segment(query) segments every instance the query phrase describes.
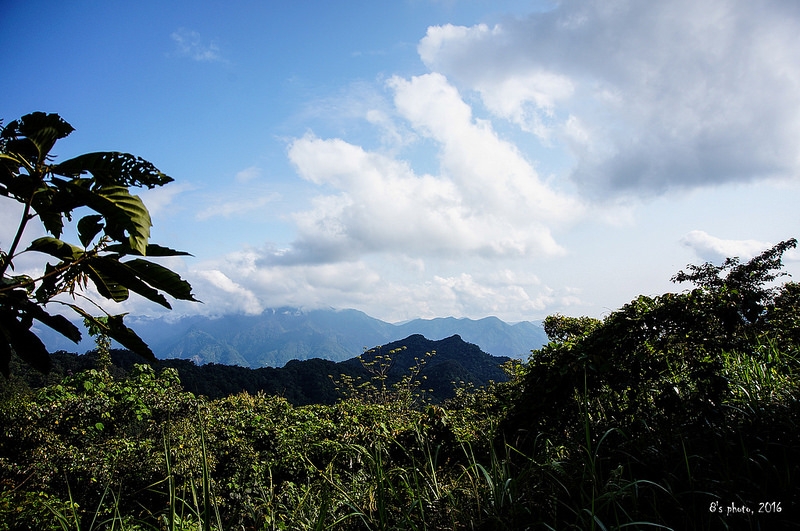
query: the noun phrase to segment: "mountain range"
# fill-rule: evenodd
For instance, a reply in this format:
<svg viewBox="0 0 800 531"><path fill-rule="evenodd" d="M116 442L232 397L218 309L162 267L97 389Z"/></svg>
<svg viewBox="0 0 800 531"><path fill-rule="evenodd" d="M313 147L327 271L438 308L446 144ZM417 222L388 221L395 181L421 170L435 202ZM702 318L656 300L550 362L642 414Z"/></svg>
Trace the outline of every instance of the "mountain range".
<svg viewBox="0 0 800 531"><path fill-rule="evenodd" d="M147 342L159 359L171 358L193 360L196 364L213 363L253 368L268 367L282 367L291 360L323 359L338 362L357 356L367 349L418 334L430 340L438 340L457 335L490 355L521 359L548 341L540 323L528 321L510 324L492 316L477 320L462 318L417 319L399 324L387 323L356 310L319 309L306 311L290 308L269 309L258 315L229 315L216 318L192 316L171 320L163 319L129 318L125 321ZM76 350L76 345L48 330L36 330L50 350ZM77 349L90 350L93 346L90 339L85 339Z"/></svg>

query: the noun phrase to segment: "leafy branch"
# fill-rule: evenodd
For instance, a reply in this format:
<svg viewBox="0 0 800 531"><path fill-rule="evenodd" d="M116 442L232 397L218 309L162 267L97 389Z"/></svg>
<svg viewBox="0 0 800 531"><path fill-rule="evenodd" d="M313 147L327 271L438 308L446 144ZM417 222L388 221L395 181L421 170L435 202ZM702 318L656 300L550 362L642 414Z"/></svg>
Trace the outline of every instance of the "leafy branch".
<svg viewBox="0 0 800 531"><path fill-rule="evenodd" d="M181 300L195 301L190 284L173 271L144 257L184 256L188 253L149 243L151 219L146 207L139 197L130 193L129 187L160 187L174 180L147 161L127 153L115 152L87 153L57 164L50 153L56 142L75 130L57 114L36 112L9 123L0 133L0 195L22 204L22 211L15 235L7 251L0 248L0 372L8 376L11 356L15 354L42 372L49 370L50 360L46 348L32 330L34 319L78 343L81 337L79 329L64 316L49 314L45 309L50 302L65 304L82 317L91 331L104 334L152 361L156 358L150 349L123 321L123 315L112 315L82 293L92 284L102 298L116 302L127 300L131 291L167 308L172 308L165 295ZM15 260L24 253L38 253L45 257L44 271L39 276L11 275ZM76 291L104 313L104 317L95 317L76 304L54 299L62 293L76 297ZM74 212L92 210L74 223L81 246L61 240L66 222L72 222ZM35 218L39 219L48 236L37 238L20 251L28 224Z"/></svg>

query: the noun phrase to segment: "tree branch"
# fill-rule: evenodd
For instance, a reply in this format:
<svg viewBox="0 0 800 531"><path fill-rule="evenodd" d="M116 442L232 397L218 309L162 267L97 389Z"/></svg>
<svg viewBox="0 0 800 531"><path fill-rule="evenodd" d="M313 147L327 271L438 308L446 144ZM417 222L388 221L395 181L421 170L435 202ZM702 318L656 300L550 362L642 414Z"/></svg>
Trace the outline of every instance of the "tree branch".
<svg viewBox="0 0 800 531"><path fill-rule="evenodd" d="M25 204L21 220L16 234L7 254L7 257L0 266L0 278L4 277L9 266L12 265L12 261L15 257L16 250L20 242L28 221L31 219L30 212L31 206L35 192L34 192Z"/></svg>

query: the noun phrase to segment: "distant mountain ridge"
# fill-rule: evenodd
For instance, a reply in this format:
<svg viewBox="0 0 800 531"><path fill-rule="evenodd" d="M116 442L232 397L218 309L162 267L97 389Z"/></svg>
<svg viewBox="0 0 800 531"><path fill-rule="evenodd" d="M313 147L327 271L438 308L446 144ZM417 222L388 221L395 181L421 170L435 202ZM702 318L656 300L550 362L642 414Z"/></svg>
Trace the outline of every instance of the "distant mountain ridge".
<svg viewBox="0 0 800 531"><path fill-rule="evenodd" d="M324 359L338 362L357 356L367 349L418 334L430 340L438 340L457 335L490 355L524 359L530 352L546 343L547 339L540 324L527 321L509 324L493 316L477 320L462 318L417 319L400 324L387 323L357 310L320 309L305 311L292 308L268 309L258 316L230 315L217 318L191 316L172 321L141 318L130 318L126 321L150 346L158 358L190 359L198 364L213 363L254 368L267 367L281 367L291 360ZM44 340L51 350L76 350L76 346L65 340L61 341L43 331ZM80 346L87 350L92 348L92 343L86 341Z"/></svg>

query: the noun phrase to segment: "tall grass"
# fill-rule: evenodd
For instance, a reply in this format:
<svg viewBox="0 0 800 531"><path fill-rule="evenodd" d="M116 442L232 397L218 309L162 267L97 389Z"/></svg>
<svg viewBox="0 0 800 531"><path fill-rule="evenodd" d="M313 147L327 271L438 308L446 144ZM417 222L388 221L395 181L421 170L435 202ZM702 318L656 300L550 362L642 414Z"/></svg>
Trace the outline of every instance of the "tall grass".
<svg viewBox="0 0 800 531"><path fill-rule="evenodd" d="M167 506L163 514L153 516L164 523L167 531L183 531L187 529L195 529L205 531L222 531L224 528L219 509L214 500L214 494L212 488L211 469L206 436L205 419L198 408L197 416L201 453L199 479L190 474L188 481L178 486L174 470L173 455L170 438L168 432L164 431L164 449L166 478L149 488L154 489L161 484L166 484Z"/></svg>

